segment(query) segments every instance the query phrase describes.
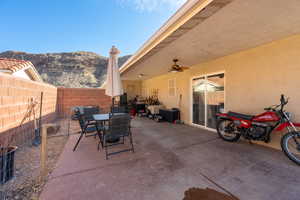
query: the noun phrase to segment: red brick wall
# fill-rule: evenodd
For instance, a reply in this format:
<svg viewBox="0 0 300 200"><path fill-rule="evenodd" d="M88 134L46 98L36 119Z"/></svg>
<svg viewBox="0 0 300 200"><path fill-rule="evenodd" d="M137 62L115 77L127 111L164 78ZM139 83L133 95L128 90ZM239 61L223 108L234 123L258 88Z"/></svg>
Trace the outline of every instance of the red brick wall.
<svg viewBox="0 0 300 200"><path fill-rule="evenodd" d="M43 101L42 112L43 120L52 121L56 116L57 88L51 85L32 81L14 77L6 74L0 73L0 136L6 135L4 133L10 133L9 135L13 134L20 139L23 140L27 139L31 137L34 129L33 122L33 114L29 117L21 124L22 121L25 117L29 110L29 107L31 103L31 99L35 99L36 101L40 102L41 91L43 94ZM40 104L35 105L35 113L37 119L39 116L39 108ZM0 137L0 144L3 143L3 137Z"/></svg>
<svg viewBox="0 0 300 200"><path fill-rule="evenodd" d="M110 97L105 95L105 91L104 89L92 88L58 88L58 110L60 117L66 117L70 115L70 111L71 107L78 106L82 106L95 105L99 106L102 112L108 112L110 109L111 103L111 99Z"/></svg>
<svg viewBox="0 0 300 200"><path fill-rule="evenodd" d="M102 112L107 112L110 110L111 102L111 98L105 95L105 90L92 88L57 88L51 85L27 80L0 73L0 146L9 142L16 145L20 145L31 141L34 135L33 112L29 117L25 117L29 110L32 98L39 102L40 102L41 91L43 94L43 102L42 109L43 123L53 121L57 116L64 117L70 117L70 108L76 106L97 105L100 107ZM35 105L35 115L37 119L39 115L40 104ZM23 121L24 117L27 120Z"/></svg>

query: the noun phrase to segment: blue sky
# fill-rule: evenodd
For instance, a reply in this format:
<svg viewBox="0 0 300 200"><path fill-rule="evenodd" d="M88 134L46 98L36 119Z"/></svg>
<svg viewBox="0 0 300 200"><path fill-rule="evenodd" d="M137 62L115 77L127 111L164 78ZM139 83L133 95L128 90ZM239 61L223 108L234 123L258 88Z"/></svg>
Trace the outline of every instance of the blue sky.
<svg viewBox="0 0 300 200"><path fill-rule="evenodd" d="M0 0L0 52L8 50L23 51L33 53L60 52L83 51L91 51L106 56L111 46L115 45L122 51L121 55L132 54L163 24L186 0Z"/></svg>

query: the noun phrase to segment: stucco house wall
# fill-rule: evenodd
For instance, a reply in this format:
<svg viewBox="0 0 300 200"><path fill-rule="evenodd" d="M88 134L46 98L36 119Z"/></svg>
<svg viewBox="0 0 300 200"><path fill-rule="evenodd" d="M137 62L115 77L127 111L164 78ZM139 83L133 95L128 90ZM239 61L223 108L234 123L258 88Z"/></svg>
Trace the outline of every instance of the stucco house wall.
<svg viewBox="0 0 300 200"><path fill-rule="evenodd" d="M225 110L230 110L250 114L256 114L262 112L264 107L279 103L280 94L284 94L290 98L289 105L285 108L292 113L294 121L300 121L300 93L298 87L300 83L300 35L296 35L284 39L275 41L249 50L243 51L204 63L198 64L181 73L170 73L142 81L142 88L146 88L150 90L153 88L159 89L159 98L162 103L168 107L180 107L182 114L182 118L186 123L190 124L192 120L191 113L191 83L192 77L221 72L225 72ZM168 95L168 80L176 78L176 95L172 97ZM275 137L269 146L279 148L279 144L280 134L277 133ZM180 95L182 95L181 102L179 105Z"/></svg>

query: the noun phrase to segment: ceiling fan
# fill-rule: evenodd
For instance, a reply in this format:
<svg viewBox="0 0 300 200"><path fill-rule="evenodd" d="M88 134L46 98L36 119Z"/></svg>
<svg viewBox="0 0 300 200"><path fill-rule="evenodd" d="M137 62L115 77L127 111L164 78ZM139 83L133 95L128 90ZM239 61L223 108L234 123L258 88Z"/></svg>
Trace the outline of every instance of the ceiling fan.
<svg viewBox="0 0 300 200"><path fill-rule="evenodd" d="M177 62L180 60L176 59L173 59L173 61L174 63L169 71L170 72L183 72L185 70L189 69L189 67L183 66L178 65Z"/></svg>

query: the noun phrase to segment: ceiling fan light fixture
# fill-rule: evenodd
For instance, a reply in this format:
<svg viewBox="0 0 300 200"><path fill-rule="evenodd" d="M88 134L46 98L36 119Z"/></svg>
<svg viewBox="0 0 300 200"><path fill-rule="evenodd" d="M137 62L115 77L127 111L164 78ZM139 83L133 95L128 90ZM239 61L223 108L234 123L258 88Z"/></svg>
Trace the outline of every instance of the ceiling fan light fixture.
<svg viewBox="0 0 300 200"><path fill-rule="evenodd" d="M144 74L140 74L139 73L138 78L141 78L145 76Z"/></svg>
<svg viewBox="0 0 300 200"><path fill-rule="evenodd" d="M178 72L183 72L185 70L189 69L189 67L182 66L176 63L180 60L176 59L173 59L173 63L174 62L170 70L168 71L173 73Z"/></svg>
<svg viewBox="0 0 300 200"><path fill-rule="evenodd" d="M172 68L169 72L173 73L177 73L179 71L174 68Z"/></svg>

